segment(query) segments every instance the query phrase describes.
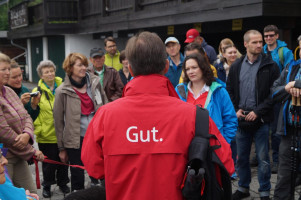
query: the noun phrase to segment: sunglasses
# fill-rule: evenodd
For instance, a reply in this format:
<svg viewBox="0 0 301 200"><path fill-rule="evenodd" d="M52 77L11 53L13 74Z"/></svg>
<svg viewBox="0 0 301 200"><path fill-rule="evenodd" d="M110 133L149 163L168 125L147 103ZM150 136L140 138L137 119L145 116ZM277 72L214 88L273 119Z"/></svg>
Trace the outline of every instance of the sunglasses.
<svg viewBox="0 0 301 200"><path fill-rule="evenodd" d="M270 37L271 38L275 36L277 34L272 34L268 35L264 35L264 38L266 38Z"/></svg>

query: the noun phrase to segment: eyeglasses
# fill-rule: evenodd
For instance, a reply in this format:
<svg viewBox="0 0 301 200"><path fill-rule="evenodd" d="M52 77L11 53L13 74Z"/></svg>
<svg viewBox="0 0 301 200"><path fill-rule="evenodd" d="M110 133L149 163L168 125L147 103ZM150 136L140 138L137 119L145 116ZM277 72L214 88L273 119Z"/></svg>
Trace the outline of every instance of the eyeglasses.
<svg viewBox="0 0 301 200"><path fill-rule="evenodd" d="M114 45L106 47L110 49L112 48L115 48L116 46L117 45Z"/></svg>
<svg viewBox="0 0 301 200"><path fill-rule="evenodd" d="M270 37L271 38L275 36L277 34L272 34L268 35L264 35L264 38L266 38Z"/></svg>

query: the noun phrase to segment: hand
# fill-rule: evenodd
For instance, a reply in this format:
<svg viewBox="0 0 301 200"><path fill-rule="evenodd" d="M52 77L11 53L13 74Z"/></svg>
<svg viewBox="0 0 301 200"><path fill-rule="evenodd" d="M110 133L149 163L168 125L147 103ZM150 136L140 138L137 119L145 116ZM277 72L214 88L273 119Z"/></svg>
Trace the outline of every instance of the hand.
<svg viewBox="0 0 301 200"><path fill-rule="evenodd" d="M35 154L36 158L36 160L41 161L45 160L44 159L44 155L40 150L36 150Z"/></svg>
<svg viewBox="0 0 301 200"><path fill-rule="evenodd" d="M256 120L257 116L254 111L251 111L245 118L246 121L252 121Z"/></svg>
<svg viewBox="0 0 301 200"><path fill-rule="evenodd" d="M39 196L36 194L32 193L31 194L29 190L26 190L25 193L27 196L30 196L36 199L37 200L39 200Z"/></svg>
<svg viewBox="0 0 301 200"><path fill-rule="evenodd" d="M35 110L36 110L38 105L40 101L41 94L39 92L38 96L32 97L31 104L32 109Z"/></svg>
<svg viewBox="0 0 301 200"><path fill-rule="evenodd" d="M59 154L59 156L61 160L63 163L67 163L68 161L68 156L66 150L61 150Z"/></svg>
<svg viewBox="0 0 301 200"><path fill-rule="evenodd" d="M285 87L285 90L289 93L290 93L290 89L294 87L295 83L295 81L293 81L289 82Z"/></svg>
<svg viewBox="0 0 301 200"><path fill-rule="evenodd" d="M295 87L291 88L290 87L289 93L294 97L300 97L301 91L299 88L293 88Z"/></svg>
<svg viewBox="0 0 301 200"><path fill-rule="evenodd" d="M30 135L26 133L23 133L19 135L15 138L15 142L16 142L13 146L21 150L24 148L25 148L29 141L30 137Z"/></svg>
<svg viewBox="0 0 301 200"><path fill-rule="evenodd" d="M20 98L22 103L24 104L22 105L26 105L30 100L30 93L25 93L23 94L22 94Z"/></svg>
<svg viewBox="0 0 301 200"><path fill-rule="evenodd" d="M246 116L242 113L245 112L241 109L239 109L236 113L238 119L241 118L245 118Z"/></svg>

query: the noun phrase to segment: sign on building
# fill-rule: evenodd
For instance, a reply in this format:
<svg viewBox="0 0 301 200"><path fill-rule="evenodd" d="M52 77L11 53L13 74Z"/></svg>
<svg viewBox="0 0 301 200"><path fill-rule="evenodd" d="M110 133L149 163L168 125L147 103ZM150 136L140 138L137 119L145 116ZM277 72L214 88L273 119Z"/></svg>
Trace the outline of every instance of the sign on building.
<svg viewBox="0 0 301 200"><path fill-rule="evenodd" d="M10 13L10 25L11 29L14 29L26 26L28 26L28 15L27 4L25 3L23 3L11 8Z"/></svg>

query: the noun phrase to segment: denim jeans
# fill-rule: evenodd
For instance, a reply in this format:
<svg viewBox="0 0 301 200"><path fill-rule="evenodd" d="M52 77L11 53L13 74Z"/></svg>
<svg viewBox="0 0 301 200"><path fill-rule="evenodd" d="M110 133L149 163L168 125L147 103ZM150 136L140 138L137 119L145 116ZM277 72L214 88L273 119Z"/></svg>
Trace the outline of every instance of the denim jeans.
<svg viewBox="0 0 301 200"><path fill-rule="evenodd" d="M239 180L238 184L239 186L238 190L242 192L248 192L251 179L251 171L249 162L250 154L252 143L254 137L254 141L256 150L256 155L258 162L258 177L259 187L258 191L259 191L261 197L265 196L269 196L271 186L270 181L271 173L270 169L269 150L269 124L265 123L257 131L247 130L243 130L239 128L238 129L236 137L238 159L236 164L238 176L239 176Z"/></svg>

